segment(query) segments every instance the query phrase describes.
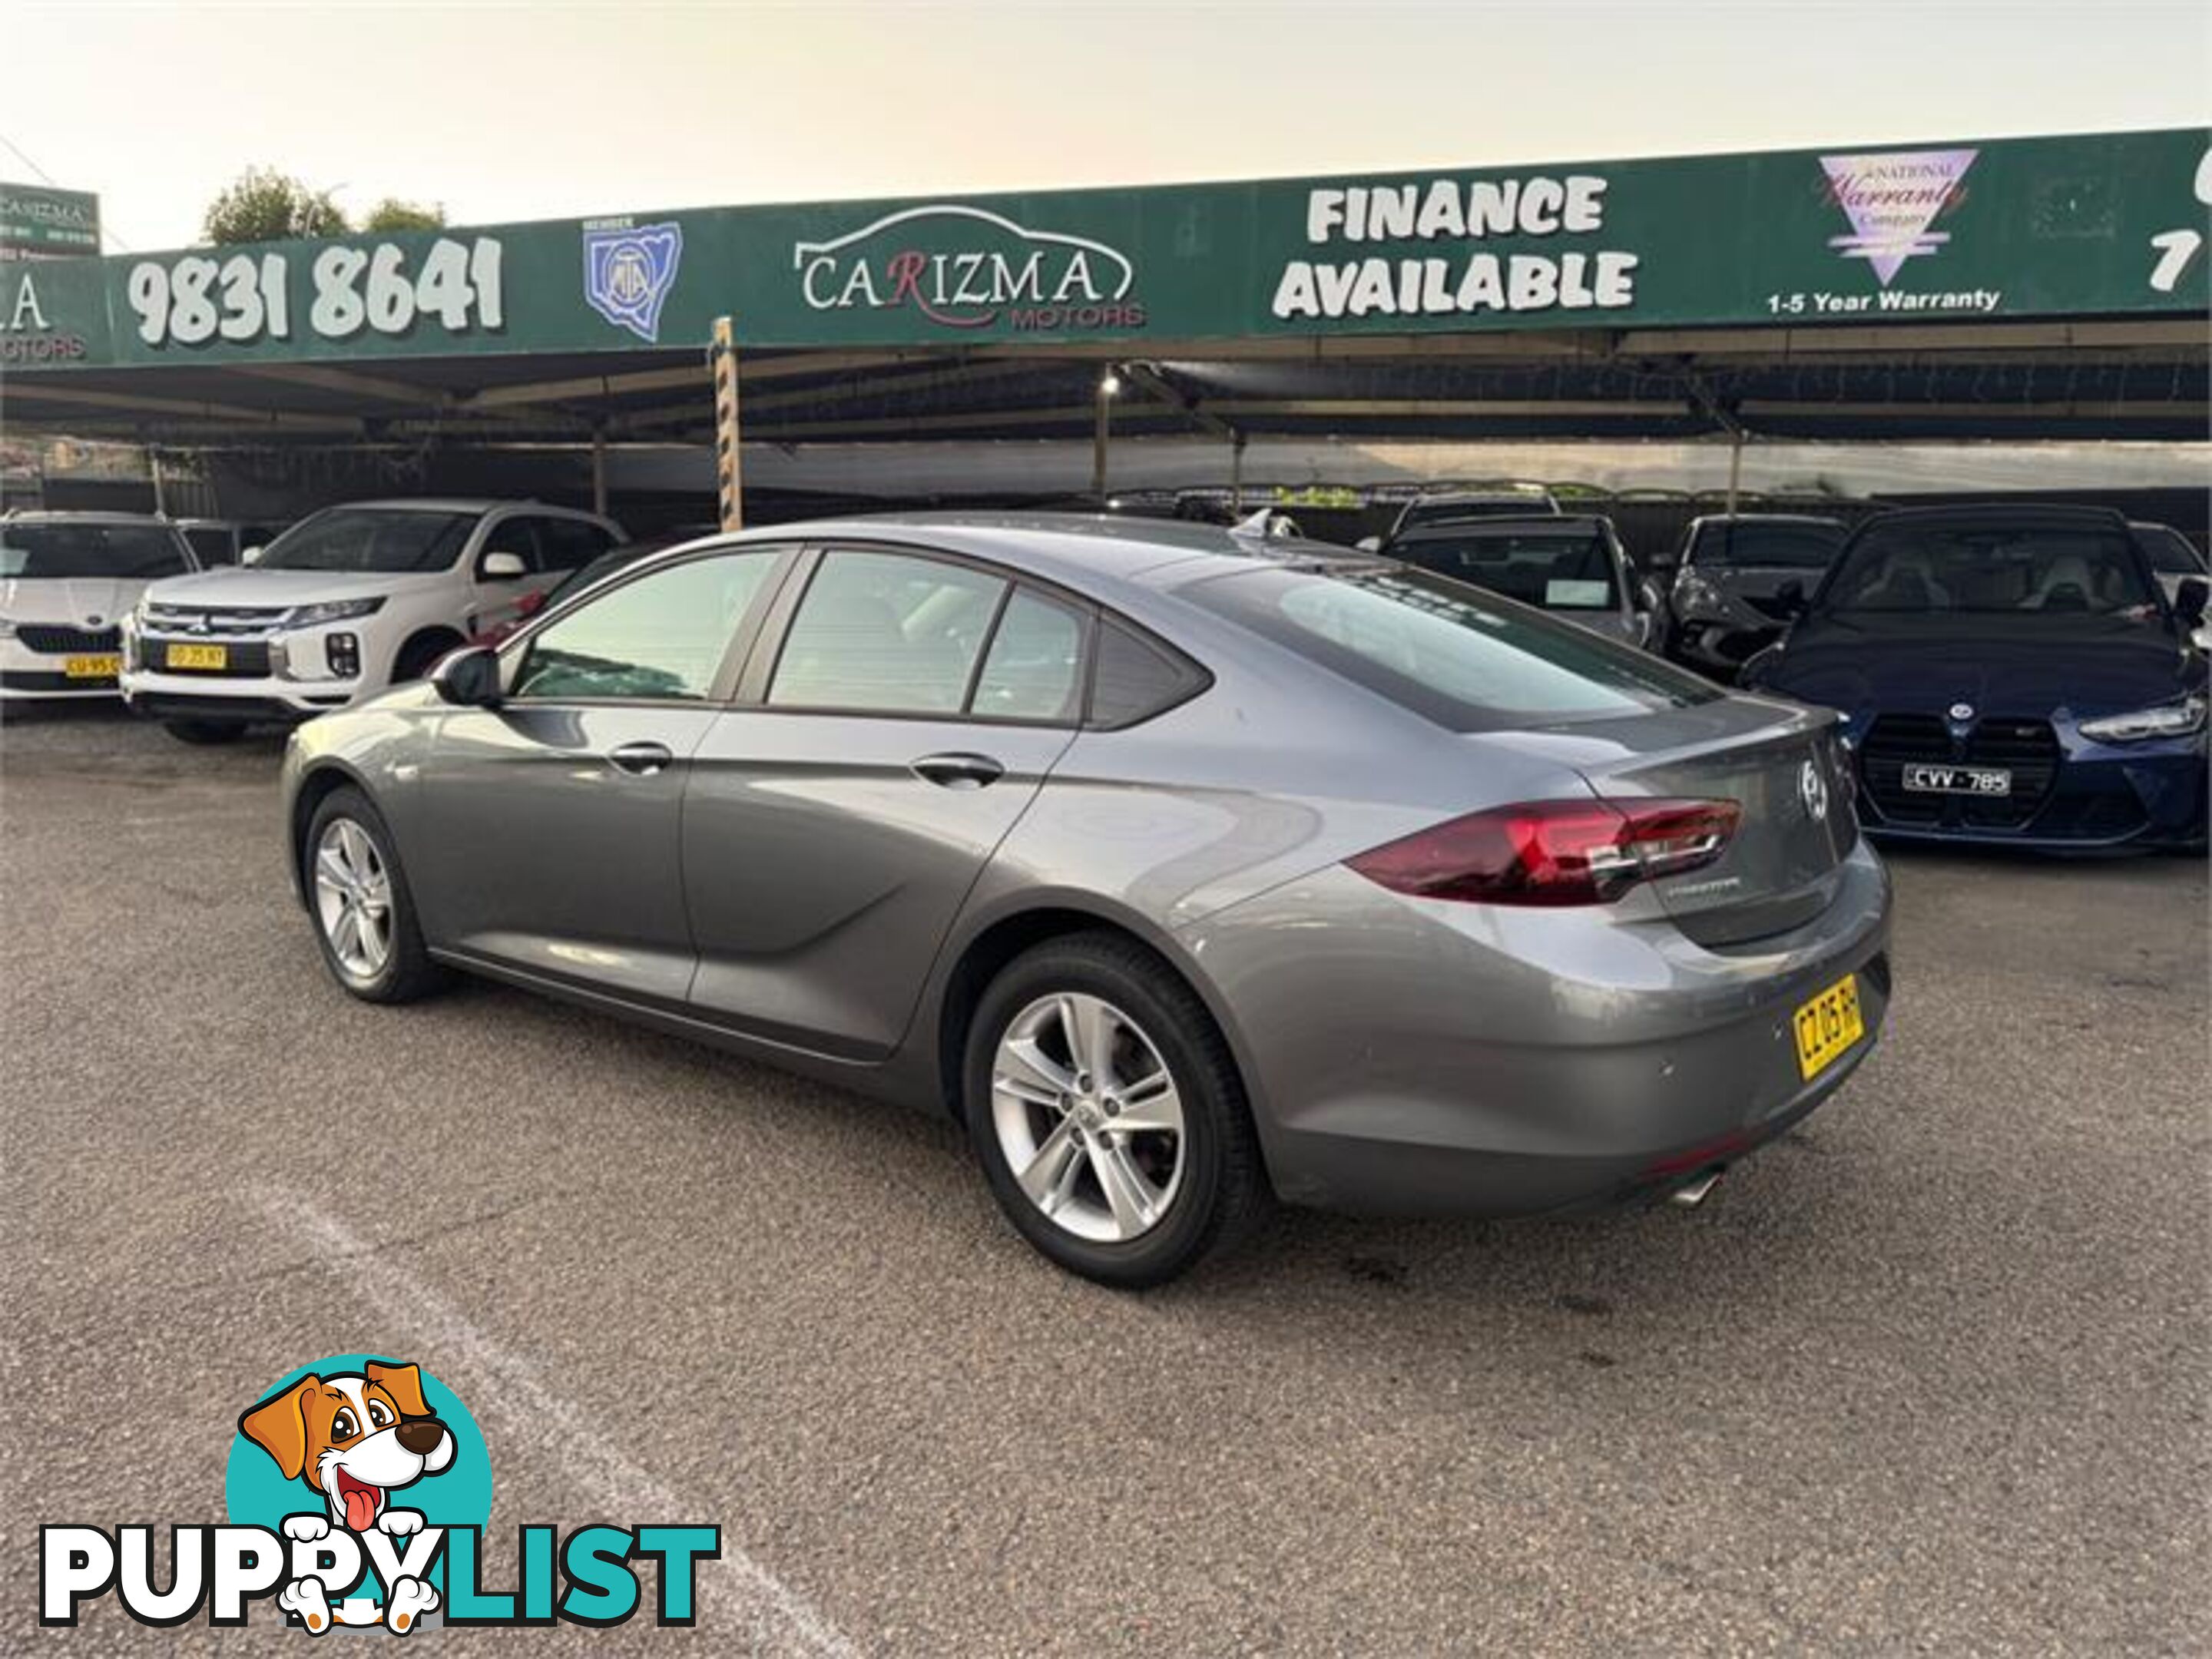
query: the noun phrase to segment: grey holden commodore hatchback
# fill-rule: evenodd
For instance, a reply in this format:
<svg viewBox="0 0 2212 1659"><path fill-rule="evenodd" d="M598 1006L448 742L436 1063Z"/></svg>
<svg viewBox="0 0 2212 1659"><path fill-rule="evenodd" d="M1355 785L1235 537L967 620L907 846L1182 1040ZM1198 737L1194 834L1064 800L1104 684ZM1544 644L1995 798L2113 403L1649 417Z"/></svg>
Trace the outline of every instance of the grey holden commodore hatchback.
<svg viewBox="0 0 2212 1659"><path fill-rule="evenodd" d="M288 860L331 972L356 997L401 1003L464 968L957 1118L1012 1224L1056 1262L1109 1284L1151 1285L1182 1271L1275 1196L1362 1210L1513 1215L1691 1192L1833 1094L1875 1041L1890 994L1887 874L1858 834L1831 714L1723 691L1658 660L1484 592L1392 562L1194 526L1081 519L920 515L780 527L671 549L574 592L498 647L450 655L431 678L297 730L283 773Z"/></svg>

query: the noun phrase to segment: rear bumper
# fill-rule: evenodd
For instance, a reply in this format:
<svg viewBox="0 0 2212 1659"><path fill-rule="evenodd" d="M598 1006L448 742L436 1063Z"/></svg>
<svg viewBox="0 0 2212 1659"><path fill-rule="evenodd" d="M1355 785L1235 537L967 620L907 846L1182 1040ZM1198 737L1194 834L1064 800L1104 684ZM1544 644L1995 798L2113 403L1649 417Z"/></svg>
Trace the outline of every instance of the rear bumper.
<svg viewBox="0 0 2212 1659"><path fill-rule="evenodd" d="M1752 948L1707 951L1686 938L1644 892L1610 908L1547 912L1405 900L1336 867L1199 923L1187 939L1229 1014L1273 1185L1285 1201L1376 1212L1517 1216L1628 1201L1743 1156L1831 1097L1878 1042L1889 1000L1889 884L1879 861L1863 844L1850 854L1834 902L1806 927ZM1796 1008L1850 972L1858 975L1865 1037L1809 1084L1799 1073L1792 1021Z"/></svg>

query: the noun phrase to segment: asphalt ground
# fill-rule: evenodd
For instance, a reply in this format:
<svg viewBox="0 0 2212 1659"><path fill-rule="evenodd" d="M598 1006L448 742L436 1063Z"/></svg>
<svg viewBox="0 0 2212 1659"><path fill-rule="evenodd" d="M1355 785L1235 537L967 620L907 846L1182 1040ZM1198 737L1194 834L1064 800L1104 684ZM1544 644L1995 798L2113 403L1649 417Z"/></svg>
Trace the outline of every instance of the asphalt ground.
<svg viewBox="0 0 2212 1659"><path fill-rule="evenodd" d="M140 1628L101 1601L75 1632L33 1627L39 1522L220 1522L233 1422L282 1373L325 1353L368 1350L418 1360L459 1390L485 1431L496 1484L487 1580L497 1583L522 1522L714 1521L725 1530L698 1629L417 1633L434 1648L1012 1654L2208 1651L2209 895L2201 860L2069 864L1900 854L1897 997L1887 1040L1836 1102L1729 1177L1706 1207L1494 1226L1283 1215L1241 1254L1171 1288L1129 1297L1061 1276L1003 1225L951 1127L499 988L391 1012L354 1003L327 981L277 862L274 743L196 751L119 718L71 714L0 728L0 1647L101 1653L299 1646L264 1605L245 1632Z"/></svg>

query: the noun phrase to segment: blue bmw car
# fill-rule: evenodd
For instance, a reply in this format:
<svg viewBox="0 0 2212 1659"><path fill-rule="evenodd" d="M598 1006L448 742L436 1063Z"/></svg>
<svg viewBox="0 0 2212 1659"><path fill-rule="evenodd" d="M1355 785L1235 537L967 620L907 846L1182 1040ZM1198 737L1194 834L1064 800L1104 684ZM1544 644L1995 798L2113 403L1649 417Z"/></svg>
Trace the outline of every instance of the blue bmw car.
<svg viewBox="0 0 2212 1659"><path fill-rule="evenodd" d="M1895 840L1963 842L2067 851L2203 848L2207 836L2207 662L2189 637L2203 617L2208 585L2196 579L2166 594L2120 514L2089 507L1978 506L1893 511L1867 520L1855 532L1784 639L1746 665L1746 686L1841 711L1856 763L1861 818L1869 833Z"/></svg>

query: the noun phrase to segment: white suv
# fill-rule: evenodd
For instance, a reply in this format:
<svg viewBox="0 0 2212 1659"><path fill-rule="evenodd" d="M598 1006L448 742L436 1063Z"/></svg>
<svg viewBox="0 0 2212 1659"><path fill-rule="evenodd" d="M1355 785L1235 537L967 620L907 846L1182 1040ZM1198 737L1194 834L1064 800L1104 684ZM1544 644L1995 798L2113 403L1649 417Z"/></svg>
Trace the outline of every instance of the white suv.
<svg viewBox="0 0 2212 1659"><path fill-rule="evenodd" d="M152 581L194 571L198 566L187 543L170 521L139 514L66 512L15 512L0 518L0 701L115 696L119 667L119 624Z"/></svg>
<svg viewBox="0 0 2212 1659"><path fill-rule="evenodd" d="M299 522L245 564L153 584L124 625L122 690L132 709L158 720L185 742L226 742L255 723L296 721L421 677L453 646L521 615L530 599L625 538L618 525L594 515L533 502L409 500L360 502L325 509Z"/></svg>

